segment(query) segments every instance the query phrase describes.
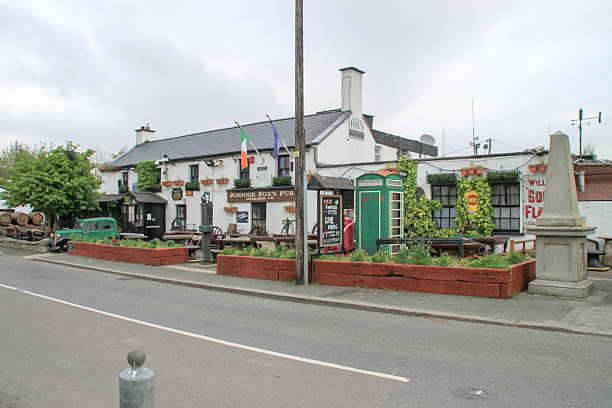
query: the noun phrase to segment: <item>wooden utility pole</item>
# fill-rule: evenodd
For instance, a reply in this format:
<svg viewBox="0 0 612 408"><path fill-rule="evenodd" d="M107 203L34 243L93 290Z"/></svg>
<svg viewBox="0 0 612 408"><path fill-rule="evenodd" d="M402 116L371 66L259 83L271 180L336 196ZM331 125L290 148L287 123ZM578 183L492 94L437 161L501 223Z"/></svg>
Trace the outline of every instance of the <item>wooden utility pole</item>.
<svg viewBox="0 0 612 408"><path fill-rule="evenodd" d="M296 285L302 285L308 282L307 271L304 266L308 256L305 250L305 233L306 229L305 210L305 175L306 155L304 121L304 104L303 81L303 0L296 0L295 11L295 145L298 155L295 159L295 182L296 190L295 194L296 206L296 230L295 239L296 261Z"/></svg>

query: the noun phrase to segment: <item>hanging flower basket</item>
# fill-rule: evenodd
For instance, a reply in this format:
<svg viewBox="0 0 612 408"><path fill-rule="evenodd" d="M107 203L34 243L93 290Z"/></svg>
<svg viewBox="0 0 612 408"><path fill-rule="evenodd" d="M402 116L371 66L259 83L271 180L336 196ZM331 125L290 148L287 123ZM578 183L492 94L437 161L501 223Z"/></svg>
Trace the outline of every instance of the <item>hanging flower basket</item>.
<svg viewBox="0 0 612 408"><path fill-rule="evenodd" d="M230 181L229 180L228 178L218 178L220 179L216 179L217 184L226 184Z"/></svg>
<svg viewBox="0 0 612 408"><path fill-rule="evenodd" d="M287 205L289 206L285 206L284 209L286 212L293 213L295 212L295 206L291 205Z"/></svg>
<svg viewBox="0 0 612 408"><path fill-rule="evenodd" d="M171 181L164 181L162 184L164 185L162 186L169 187L173 185L173 182Z"/></svg>
<svg viewBox="0 0 612 408"><path fill-rule="evenodd" d="M175 182L174 180L174 185L179 186L180 186L184 185L184 181L182 180L176 180Z"/></svg>
<svg viewBox="0 0 612 408"><path fill-rule="evenodd" d="M538 168L539 171L542 172L546 172L547 166L545 165L539 165Z"/></svg>
<svg viewBox="0 0 612 408"><path fill-rule="evenodd" d="M228 207L224 207L224 211L229 213L233 213L237 212L237 207L233 206L226 206Z"/></svg>
<svg viewBox="0 0 612 408"><path fill-rule="evenodd" d="M207 185L213 184L214 180L212 179L202 179L200 184Z"/></svg>
<svg viewBox="0 0 612 408"><path fill-rule="evenodd" d="M467 176L468 174L468 169L461 169L461 172L462 176Z"/></svg>
<svg viewBox="0 0 612 408"><path fill-rule="evenodd" d="M476 170L476 174L481 175L484 173L484 168L480 167L477 167Z"/></svg>
<svg viewBox="0 0 612 408"><path fill-rule="evenodd" d="M529 165L529 168L530 172L535 173L538 171L538 166L536 165Z"/></svg>
<svg viewBox="0 0 612 408"><path fill-rule="evenodd" d="M470 175L474 175L476 173L476 169L474 168L470 168L469 170L468 168L468 172Z"/></svg>

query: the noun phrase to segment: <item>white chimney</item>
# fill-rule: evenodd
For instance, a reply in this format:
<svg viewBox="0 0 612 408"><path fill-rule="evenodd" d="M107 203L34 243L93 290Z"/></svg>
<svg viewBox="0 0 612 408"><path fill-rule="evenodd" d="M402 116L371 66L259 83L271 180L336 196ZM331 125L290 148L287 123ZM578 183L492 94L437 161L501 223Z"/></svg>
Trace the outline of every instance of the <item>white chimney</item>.
<svg viewBox="0 0 612 408"><path fill-rule="evenodd" d="M148 123L147 122L146 126L141 126L141 128L135 130L136 134L136 145L139 145L146 142L151 141L154 139L154 135L155 131L151 129Z"/></svg>
<svg viewBox="0 0 612 408"><path fill-rule="evenodd" d="M362 75L366 72L354 67L348 67L340 69L342 77L341 111L352 111L353 115L358 116L362 115Z"/></svg>

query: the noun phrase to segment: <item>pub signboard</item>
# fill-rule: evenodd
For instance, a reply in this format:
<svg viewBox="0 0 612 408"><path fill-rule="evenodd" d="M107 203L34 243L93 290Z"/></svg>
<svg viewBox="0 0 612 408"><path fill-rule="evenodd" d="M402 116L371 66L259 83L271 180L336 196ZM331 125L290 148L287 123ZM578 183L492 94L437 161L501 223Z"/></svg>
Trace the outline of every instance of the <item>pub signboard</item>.
<svg viewBox="0 0 612 408"><path fill-rule="evenodd" d="M227 202L230 203L257 202L291 202L295 201L295 192L294 187L288 187L286 188L257 188L245 190L246 189L234 190L227 190Z"/></svg>

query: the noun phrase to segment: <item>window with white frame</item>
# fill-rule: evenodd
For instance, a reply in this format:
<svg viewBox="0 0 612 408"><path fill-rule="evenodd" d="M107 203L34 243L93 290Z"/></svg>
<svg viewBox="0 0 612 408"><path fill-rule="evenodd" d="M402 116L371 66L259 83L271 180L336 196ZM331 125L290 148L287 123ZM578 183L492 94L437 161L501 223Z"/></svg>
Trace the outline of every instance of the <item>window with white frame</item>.
<svg viewBox="0 0 612 408"><path fill-rule="evenodd" d="M380 162L382 161L381 154L381 146L374 146L374 161L376 162Z"/></svg>

